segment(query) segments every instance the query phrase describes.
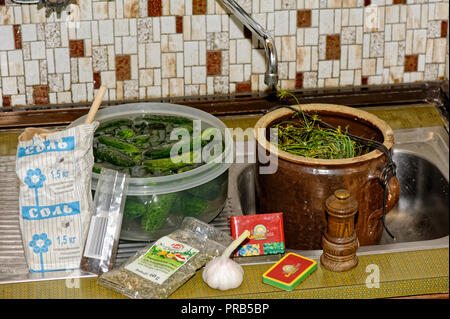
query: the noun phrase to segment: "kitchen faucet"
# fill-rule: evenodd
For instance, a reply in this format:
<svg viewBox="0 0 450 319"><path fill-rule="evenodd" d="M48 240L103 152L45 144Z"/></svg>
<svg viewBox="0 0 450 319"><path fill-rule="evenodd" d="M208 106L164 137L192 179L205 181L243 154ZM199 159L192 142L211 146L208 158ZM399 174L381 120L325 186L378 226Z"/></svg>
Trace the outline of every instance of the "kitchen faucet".
<svg viewBox="0 0 450 319"><path fill-rule="evenodd" d="M275 89L278 81L277 54L273 37L258 23L245 11L242 8L235 0L221 0L224 6L242 22L250 31L256 35L259 40L263 43L266 55L266 61L267 65L264 79L264 83L270 88Z"/></svg>

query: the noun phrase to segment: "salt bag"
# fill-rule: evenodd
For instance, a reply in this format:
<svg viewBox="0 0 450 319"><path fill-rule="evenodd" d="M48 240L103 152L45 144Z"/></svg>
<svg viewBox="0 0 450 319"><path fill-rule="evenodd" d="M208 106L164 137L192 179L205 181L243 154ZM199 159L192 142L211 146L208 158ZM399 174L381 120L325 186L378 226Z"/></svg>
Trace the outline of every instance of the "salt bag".
<svg viewBox="0 0 450 319"><path fill-rule="evenodd" d="M91 174L94 163L93 150L93 134L99 123L95 121L89 124L83 124L60 131L49 133L45 137L35 134L31 140L23 140L19 137L16 161L16 172L20 181L19 197L20 215L20 226L26 259L30 272L41 272L78 269L80 264L81 256L87 234L92 207Z"/></svg>

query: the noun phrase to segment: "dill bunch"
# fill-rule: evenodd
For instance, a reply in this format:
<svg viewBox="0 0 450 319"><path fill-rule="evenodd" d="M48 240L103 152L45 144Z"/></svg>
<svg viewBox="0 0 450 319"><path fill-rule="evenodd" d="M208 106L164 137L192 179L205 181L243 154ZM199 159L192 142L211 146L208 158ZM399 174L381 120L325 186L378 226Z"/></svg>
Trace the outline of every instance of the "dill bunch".
<svg viewBox="0 0 450 319"><path fill-rule="evenodd" d="M361 155L368 151L367 146L355 142L347 135L348 127L343 131L340 126L336 129L332 129L321 127L318 122L320 117L316 114L308 118L300 108L299 112L295 112L291 119L281 121L271 127L277 129L278 147L282 150L292 154L306 157L322 159L342 159L354 157ZM295 95L285 90L278 89L278 95L281 99L285 99L289 96L293 97L299 106L301 105Z"/></svg>

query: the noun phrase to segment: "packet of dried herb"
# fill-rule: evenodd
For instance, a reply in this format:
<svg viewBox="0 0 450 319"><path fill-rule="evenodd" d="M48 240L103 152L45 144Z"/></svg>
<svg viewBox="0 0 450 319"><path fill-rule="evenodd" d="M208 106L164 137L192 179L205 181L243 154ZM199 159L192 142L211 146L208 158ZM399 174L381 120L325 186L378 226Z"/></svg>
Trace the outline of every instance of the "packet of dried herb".
<svg viewBox="0 0 450 319"><path fill-rule="evenodd" d="M215 257L221 255L228 245L233 241L232 237L214 227L192 217L186 217L178 230L177 230L142 249L120 266L100 276L98 281L99 285L112 289L130 298L143 299L162 299L166 298L193 276L195 272Z"/></svg>

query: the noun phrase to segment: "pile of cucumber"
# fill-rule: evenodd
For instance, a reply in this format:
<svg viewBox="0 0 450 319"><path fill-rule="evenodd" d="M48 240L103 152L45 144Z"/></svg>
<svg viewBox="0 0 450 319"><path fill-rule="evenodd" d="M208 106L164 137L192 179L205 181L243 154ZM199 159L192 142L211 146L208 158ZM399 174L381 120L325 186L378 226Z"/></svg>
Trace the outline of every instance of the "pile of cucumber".
<svg viewBox="0 0 450 319"><path fill-rule="evenodd" d="M192 146L197 145L205 146L208 142L202 139L212 128L203 130L201 136L197 137L201 141L195 141L192 137L193 123L191 119L181 117L160 115L143 115L132 118L118 118L102 122L95 132L93 149L95 161L94 172L100 173L101 167L106 167L130 174L131 177L145 177L164 176L184 172L195 168L203 164L202 159L194 161L193 159L201 158L199 150L194 150ZM171 131L177 128L184 128L190 133L189 152L178 154L180 161L170 159L171 148L179 141L170 139Z"/></svg>

